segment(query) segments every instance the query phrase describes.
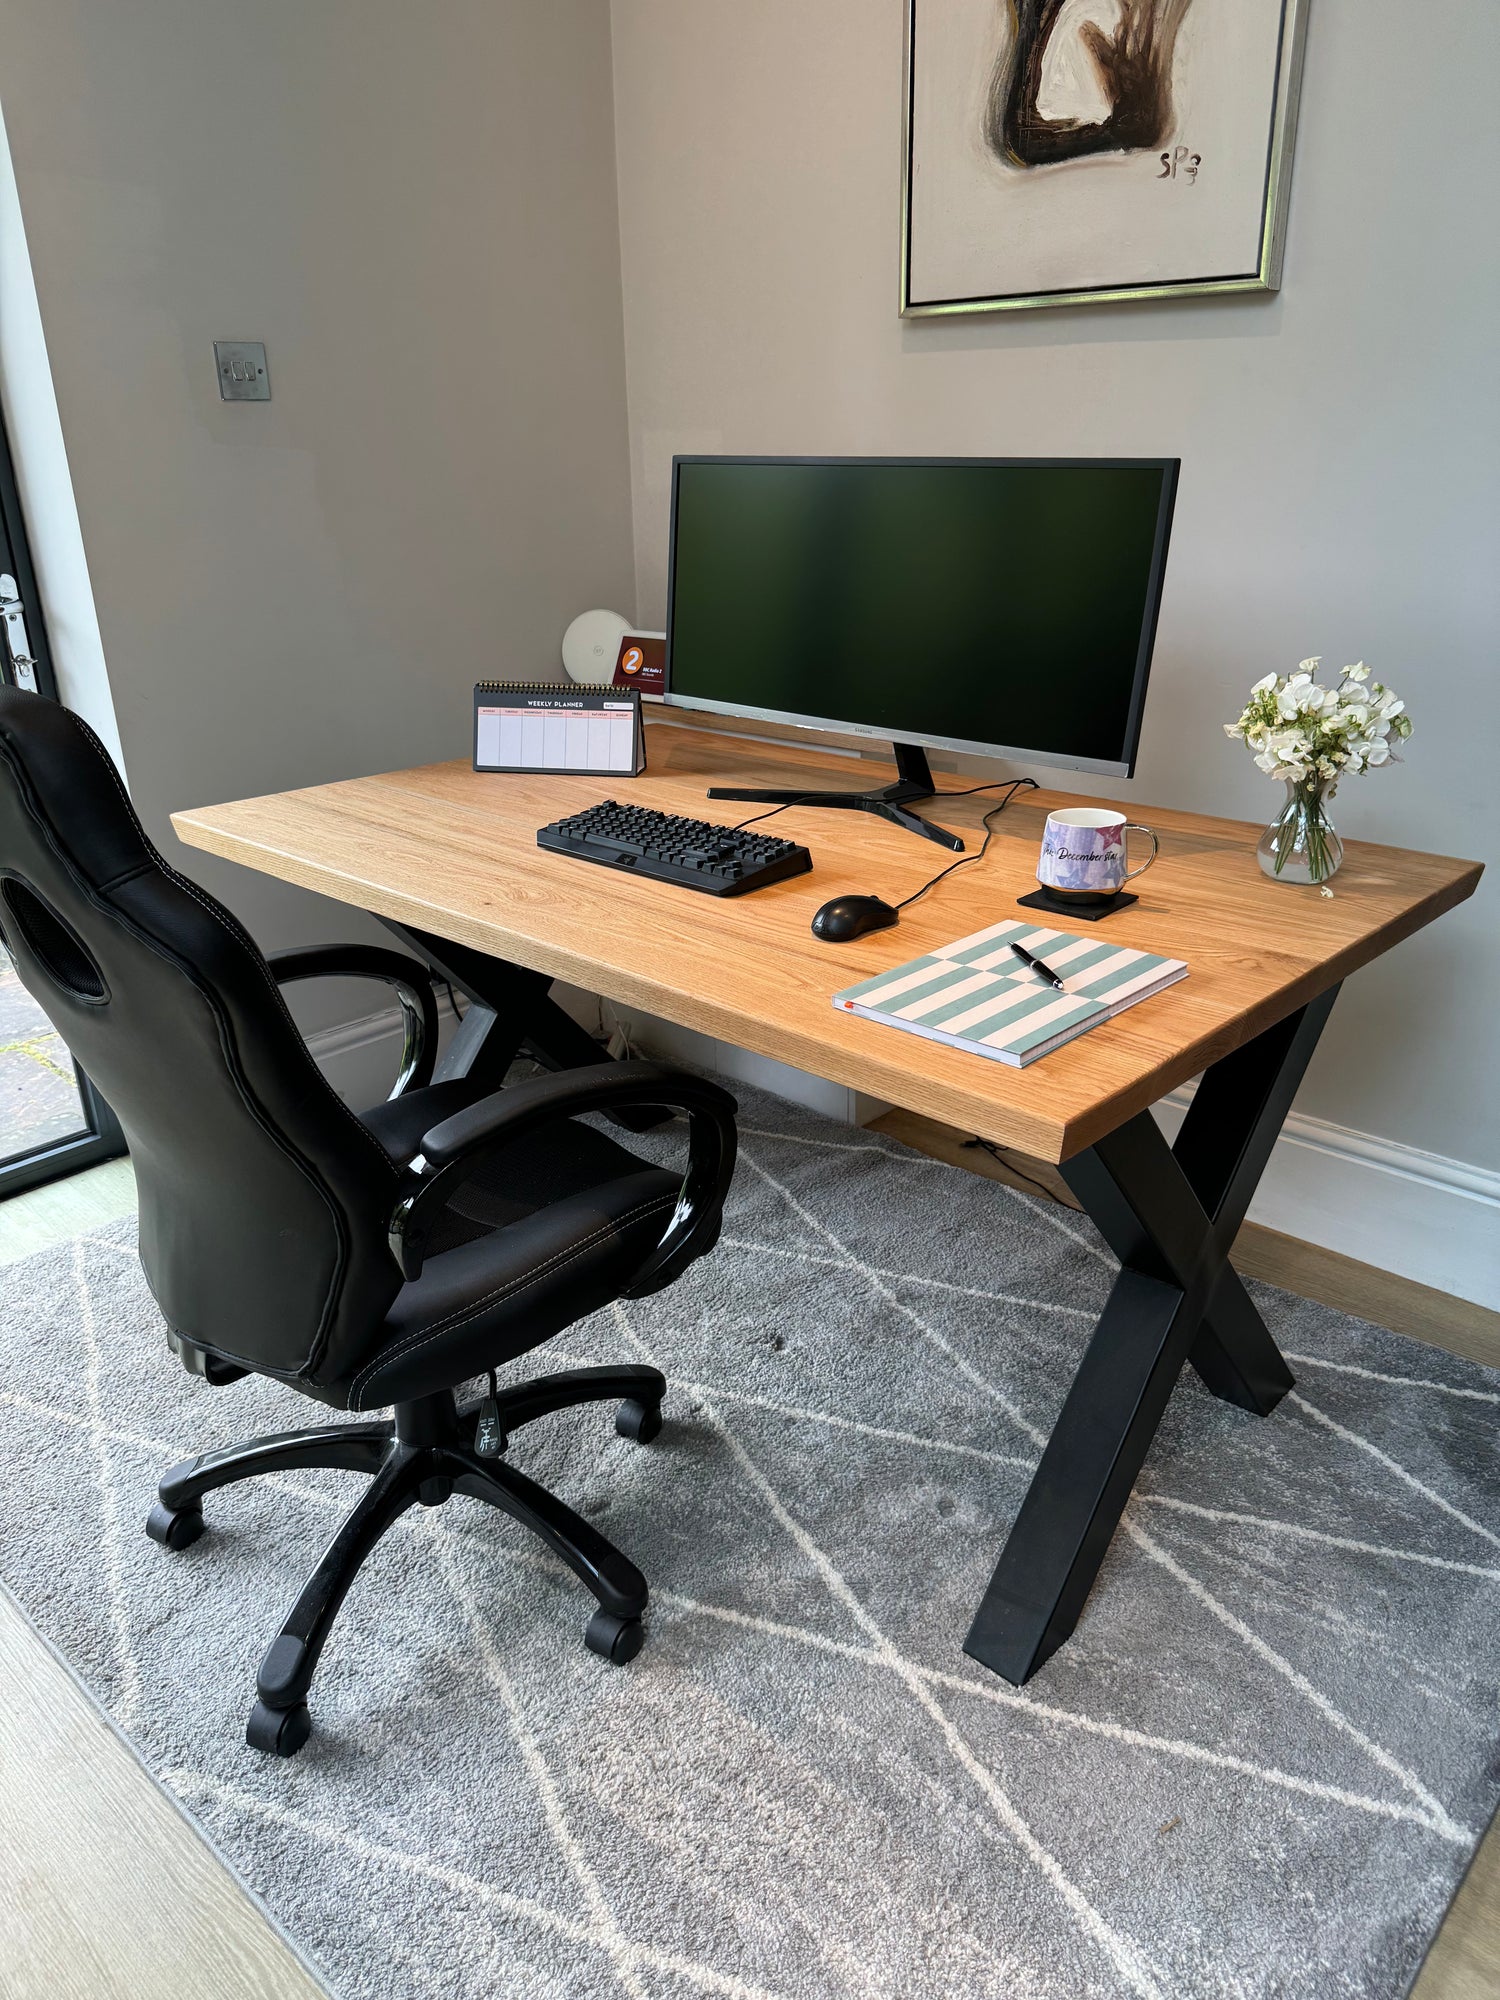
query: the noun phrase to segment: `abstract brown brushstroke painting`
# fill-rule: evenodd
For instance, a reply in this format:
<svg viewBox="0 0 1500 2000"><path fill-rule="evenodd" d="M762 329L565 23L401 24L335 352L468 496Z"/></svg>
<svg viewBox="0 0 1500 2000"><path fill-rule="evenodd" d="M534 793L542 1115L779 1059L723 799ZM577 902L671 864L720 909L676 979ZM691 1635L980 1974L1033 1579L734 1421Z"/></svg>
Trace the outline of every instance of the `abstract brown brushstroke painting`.
<svg viewBox="0 0 1500 2000"><path fill-rule="evenodd" d="M1086 20L1078 32L1097 69L1110 112L1102 121L1048 120L1038 110L1046 57L1066 0L1011 0L1014 30L995 70L986 113L986 137L995 154L1015 165L1031 168L1100 153L1158 149L1172 130L1172 71L1177 36L1192 0L1119 0L1119 16L1112 30Z"/></svg>

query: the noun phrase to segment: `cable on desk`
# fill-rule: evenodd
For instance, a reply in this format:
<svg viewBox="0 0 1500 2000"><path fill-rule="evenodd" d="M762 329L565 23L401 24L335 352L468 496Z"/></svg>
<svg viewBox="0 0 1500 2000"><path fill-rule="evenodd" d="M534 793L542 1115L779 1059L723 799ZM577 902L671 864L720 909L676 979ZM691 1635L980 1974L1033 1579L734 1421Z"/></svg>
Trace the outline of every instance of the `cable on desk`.
<svg viewBox="0 0 1500 2000"><path fill-rule="evenodd" d="M811 800L825 795L809 793L787 801L739 822L730 830L737 831Z"/></svg>
<svg viewBox="0 0 1500 2000"><path fill-rule="evenodd" d="M916 900L955 869L982 859L986 851L993 833L992 818L1009 804L1016 791L1023 788L1037 789L1037 782L1029 777L1009 781L998 781L960 790L935 792L932 796L937 800L970 796L987 791L1005 789L1006 797L984 817L985 838L978 853L951 864L903 902L894 906L899 910ZM811 800L825 797L826 793L815 793L785 802L737 823L732 830L737 831Z"/></svg>
<svg viewBox="0 0 1500 2000"><path fill-rule="evenodd" d="M901 911L925 894L954 871L983 859L994 833L994 821L1011 802L1016 792L1023 788L1037 789L1036 780L1025 777L976 786L962 791L946 791L933 794L939 800L968 796L983 792L1005 789L1006 797L984 815L985 837L978 852L951 863L911 895L892 907Z"/></svg>

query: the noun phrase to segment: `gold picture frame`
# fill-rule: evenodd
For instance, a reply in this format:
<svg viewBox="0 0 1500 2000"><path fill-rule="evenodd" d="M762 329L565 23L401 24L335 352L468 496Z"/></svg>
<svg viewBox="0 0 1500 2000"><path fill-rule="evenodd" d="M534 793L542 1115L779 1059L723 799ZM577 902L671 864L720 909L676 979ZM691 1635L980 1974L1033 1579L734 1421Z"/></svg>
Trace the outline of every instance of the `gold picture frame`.
<svg viewBox="0 0 1500 2000"><path fill-rule="evenodd" d="M1256 268L1239 273L1060 287L965 296L921 297L913 295L913 192L919 14L925 0L908 0L903 84L904 124L901 221L900 316L915 319L1096 304L1109 305L1145 299L1176 299L1277 291L1281 282L1309 0L1280 0L1273 96L1269 111ZM1013 22L1027 0L1008 0Z"/></svg>

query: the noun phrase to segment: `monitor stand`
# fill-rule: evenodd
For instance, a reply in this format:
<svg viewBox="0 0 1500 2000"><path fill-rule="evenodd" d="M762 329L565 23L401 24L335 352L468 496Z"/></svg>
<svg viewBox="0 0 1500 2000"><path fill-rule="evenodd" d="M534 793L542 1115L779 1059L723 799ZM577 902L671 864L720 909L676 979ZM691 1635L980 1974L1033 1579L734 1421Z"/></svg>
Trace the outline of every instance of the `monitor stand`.
<svg viewBox="0 0 1500 2000"><path fill-rule="evenodd" d="M882 788L864 791L830 792L783 790L750 790L722 787L709 788L707 798L772 805L855 810L875 814L906 830L918 834L954 852L964 852L963 839L904 808L917 801L938 796L925 750L921 746L898 742L893 745L899 780Z"/></svg>

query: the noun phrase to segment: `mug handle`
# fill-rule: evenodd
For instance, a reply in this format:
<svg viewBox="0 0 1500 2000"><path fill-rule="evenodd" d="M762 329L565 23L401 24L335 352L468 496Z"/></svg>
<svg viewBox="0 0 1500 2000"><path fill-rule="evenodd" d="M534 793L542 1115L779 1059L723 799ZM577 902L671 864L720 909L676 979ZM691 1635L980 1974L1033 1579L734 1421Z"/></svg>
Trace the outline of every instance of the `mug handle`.
<svg viewBox="0 0 1500 2000"><path fill-rule="evenodd" d="M1123 878L1126 882L1144 872L1159 856L1159 843L1156 835L1150 828L1136 822L1125 822L1125 830L1142 832L1151 842L1152 848L1150 856L1139 867L1127 870Z"/></svg>

